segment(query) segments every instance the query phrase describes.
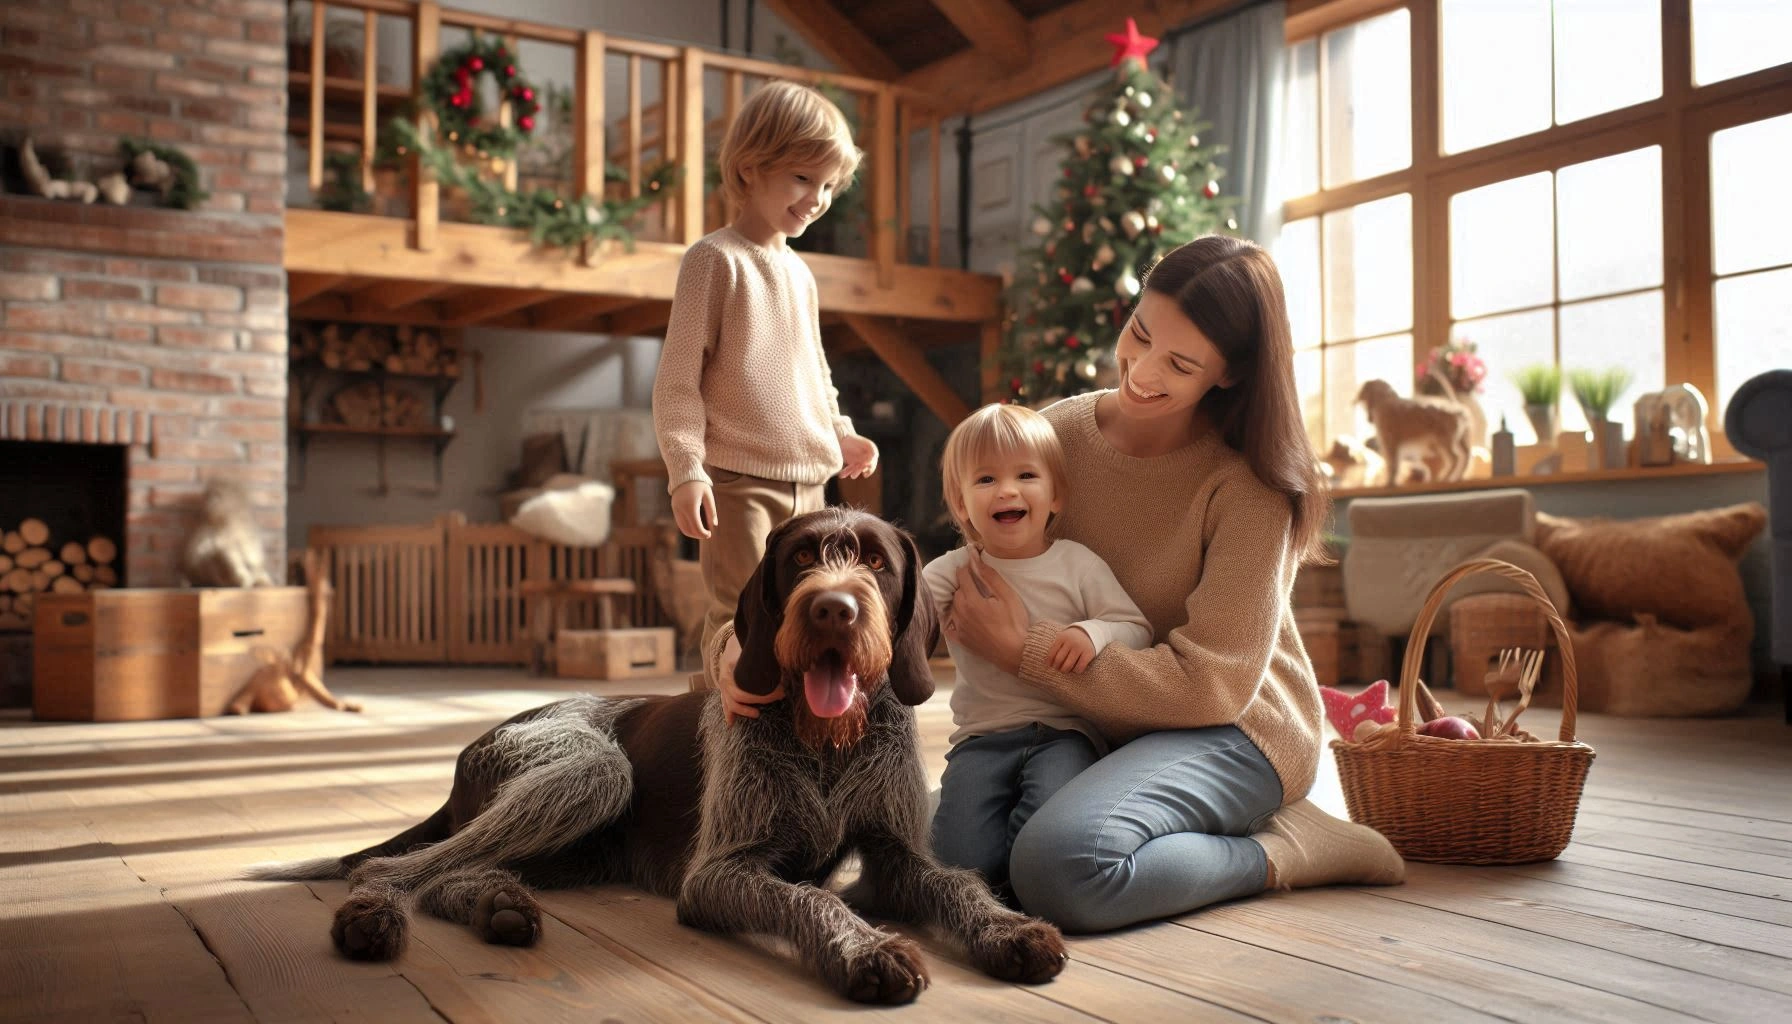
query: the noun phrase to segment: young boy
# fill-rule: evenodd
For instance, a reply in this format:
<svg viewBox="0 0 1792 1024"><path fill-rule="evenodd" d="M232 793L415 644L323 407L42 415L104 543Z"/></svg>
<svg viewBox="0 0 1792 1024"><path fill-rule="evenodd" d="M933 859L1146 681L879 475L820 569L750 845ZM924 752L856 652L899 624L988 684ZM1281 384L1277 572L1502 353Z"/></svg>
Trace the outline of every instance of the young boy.
<svg viewBox="0 0 1792 1024"><path fill-rule="evenodd" d="M733 617L739 592L758 564L770 531L791 517L822 508L827 478L867 476L877 468L877 446L854 433L850 419L841 415L820 339L818 288L804 261L785 244L826 212L836 192L850 184L860 158L845 117L813 88L774 81L757 90L743 106L722 144L719 157L725 196L739 212L732 224L697 241L683 257L652 398L656 434L667 469L674 516L683 535L700 540L700 560L711 603L700 638L706 658L717 631ZM708 685L701 671L690 680L694 690Z"/></svg>
<svg viewBox="0 0 1792 1024"><path fill-rule="evenodd" d="M981 407L951 432L942 457L942 483L949 510L967 543L929 563L922 572L943 622L950 617L959 567L980 556L1012 585L1035 620L1070 622L1048 654L1053 668L1079 674L1109 642L1141 650L1151 644L1151 626L1104 561L1081 543L1049 537L1048 524L1064 508L1066 471L1062 445L1046 418L1023 406L1002 404ZM1022 826L1047 799L1106 751L1106 742L1094 727L1018 678L948 640L958 675L951 702L955 726L933 826L934 854L945 864L978 870L998 892L1007 884L1009 851Z"/></svg>

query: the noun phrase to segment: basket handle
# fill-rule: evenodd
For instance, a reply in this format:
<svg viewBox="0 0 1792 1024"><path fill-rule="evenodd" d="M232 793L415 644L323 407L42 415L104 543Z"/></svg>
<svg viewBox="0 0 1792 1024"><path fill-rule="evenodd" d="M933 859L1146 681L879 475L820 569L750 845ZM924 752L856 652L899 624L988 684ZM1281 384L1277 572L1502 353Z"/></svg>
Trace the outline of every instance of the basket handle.
<svg viewBox="0 0 1792 1024"><path fill-rule="evenodd" d="M1574 742L1577 711L1578 687L1577 670L1572 644L1565 625L1558 612L1533 575L1516 565L1498 559L1484 558L1464 562L1445 574L1432 589L1415 620L1403 660L1400 681L1400 701L1396 722L1399 736L1416 732L1419 676L1426 638L1446 594L1454 584L1471 575L1486 573L1501 576L1518 584L1543 610L1556 637L1563 666L1563 714L1559 736L1562 742Z"/></svg>

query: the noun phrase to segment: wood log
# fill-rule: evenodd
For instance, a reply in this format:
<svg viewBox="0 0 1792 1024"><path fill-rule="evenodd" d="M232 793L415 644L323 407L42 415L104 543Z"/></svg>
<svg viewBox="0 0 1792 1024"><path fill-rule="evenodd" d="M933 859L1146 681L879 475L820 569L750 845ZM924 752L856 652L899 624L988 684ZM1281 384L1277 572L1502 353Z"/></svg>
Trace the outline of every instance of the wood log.
<svg viewBox="0 0 1792 1024"><path fill-rule="evenodd" d="M9 612L13 605L13 595L9 593L0 593L0 613Z"/></svg>
<svg viewBox="0 0 1792 1024"><path fill-rule="evenodd" d="M110 565L100 565L95 568L94 585L112 586L118 584L118 575L115 569Z"/></svg>
<svg viewBox="0 0 1792 1024"><path fill-rule="evenodd" d="M117 553L117 547L114 541L104 536L96 536L87 542L87 550L90 560L98 565L108 565L115 560Z"/></svg>
<svg viewBox="0 0 1792 1024"><path fill-rule="evenodd" d="M95 568L92 564L84 563L74 565L71 571L74 578L83 583L89 582L95 578Z"/></svg>
<svg viewBox="0 0 1792 1024"><path fill-rule="evenodd" d="M61 594L80 593L86 589L81 582L72 576L63 575L55 578L52 582L51 588L52 592Z"/></svg>
<svg viewBox="0 0 1792 1024"><path fill-rule="evenodd" d="M15 598L13 606L14 613L24 618L28 624L32 620L35 610L36 594L21 594Z"/></svg>
<svg viewBox="0 0 1792 1024"><path fill-rule="evenodd" d="M17 594L22 594L31 590L32 576L32 570L21 568L13 568L0 582L7 590Z"/></svg>
<svg viewBox="0 0 1792 1024"><path fill-rule="evenodd" d="M87 559L86 549L78 542L70 541L62 546L60 550L60 559L65 565L73 566L85 563Z"/></svg>
<svg viewBox="0 0 1792 1024"><path fill-rule="evenodd" d="M25 549L28 545L22 536L16 530L6 532L0 539L0 549L10 554L15 554Z"/></svg>
<svg viewBox="0 0 1792 1024"><path fill-rule="evenodd" d="M44 547L30 547L18 553L14 559L16 566L21 568L36 569L52 559L51 552Z"/></svg>
<svg viewBox="0 0 1792 1024"><path fill-rule="evenodd" d="M31 571L30 582L31 593L40 593L48 590L50 586L50 577L40 569Z"/></svg>
<svg viewBox="0 0 1792 1024"><path fill-rule="evenodd" d="M382 423L381 387L373 381L363 381L340 388L330 399L330 406L342 423L360 429L377 429Z"/></svg>
<svg viewBox="0 0 1792 1024"><path fill-rule="evenodd" d="M47 544L50 534L49 526L41 520L36 518L27 518L19 525L19 532L28 545L41 546Z"/></svg>
<svg viewBox="0 0 1792 1024"><path fill-rule="evenodd" d="M52 559L42 564L39 568L47 577L54 579L64 575L66 571L65 565L62 562Z"/></svg>
<svg viewBox="0 0 1792 1024"><path fill-rule="evenodd" d="M101 581L97 579L88 585L88 589L92 591L98 591L112 588L112 584Z"/></svg>
<svg viewBox="0 0 1792 1024"><path fill-rule="evenodd" d="M393 427L408 427L421 426L426 415L426 411L417 396L408 391L397 389L385 391L382 412L382 425Z"/></svg>
<svg viewBox="0 0 1792 1024"><path fill-rule="evenodd" d="M9 612L0 612L0 630L22 630L30 628L31 623L22 616Z"/></svg>
<svg viewBox="0 0 1792 1024"><path fill-rule="evenodd" d="M14 562L12 556L7 554L0 554L0 576L4 576L8 572L14 567Z"/></svg>

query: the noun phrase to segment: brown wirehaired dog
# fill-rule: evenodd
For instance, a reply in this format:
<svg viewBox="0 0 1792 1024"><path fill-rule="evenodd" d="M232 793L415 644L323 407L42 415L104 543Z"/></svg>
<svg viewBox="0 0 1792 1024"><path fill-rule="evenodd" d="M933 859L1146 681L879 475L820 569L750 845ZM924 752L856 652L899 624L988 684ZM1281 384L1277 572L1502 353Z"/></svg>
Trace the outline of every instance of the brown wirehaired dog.
<svg viewBox="0 0 1792 1024"><path fill-rule="evenodd" d="M1068 958L1057 928L1002 906L975 872L942 867L929 852L925 782L913 709L934 691L927 659L938 631L913 538L873 515L834 507L791 519L772 533L761 563L741 595L734 620L743 651L735 673L742 689L768 694L782 682L790 697L730 726L716 692L608 699L583 696L522 712L463 750L448 800L432 817L385 843L345 857L251 869L248 877L271 879L351 878L355 886L336 914L331 936L340 952L357 959L391 959L403 950L412 895L427 913L474 926L488 942L530 946L541 933L540 910L527 886L627 883L676 899L679 921L712 931L781 935L836 992L862 1002L903 1003L914 999L929 981L919 947L906 937L873 927L824 884L851 851L860 854L863 870L853 895L862 908L897 919L938 926L962 944L977 967L1000 979L1037 983L1056 977Z"/></svg>
<svg viewBox="0 0 1792 1024"><path fill-rule="evenodd" d="M1441 463L1431 478L1441 480L1460 480L1466 473L1471 462L1470 416L1461 405L1447 400L1425 397L1410 399L1399 396L1387 381L1377 379L1364 382L1357 395L1376 431L1380 453L1387 463L1388 484L1399 484L1402 450L1406 445L1416 445L1421 451L1429 442L1439 455Z"/></svg>

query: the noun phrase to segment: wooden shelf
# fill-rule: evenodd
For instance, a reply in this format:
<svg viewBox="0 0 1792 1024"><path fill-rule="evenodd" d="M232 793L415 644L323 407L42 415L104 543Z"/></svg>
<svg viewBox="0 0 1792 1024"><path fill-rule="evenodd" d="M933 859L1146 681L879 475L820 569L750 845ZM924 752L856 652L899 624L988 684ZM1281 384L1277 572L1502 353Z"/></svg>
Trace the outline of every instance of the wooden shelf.
<svg viewBox="0 0 1792 1024"><path fill-rule="evenodd" d="M1430 482L1389 487L1335 489L1330 494L1335 499L1374 498L1498 489L1511 487L1528 488L1569 484L1620 482L1662 479L1694 478L1703 476L1763 472L1765 464L1752 460L1736 460L1709 464L1687 463L1657 467L1644 467L1545 474L1518 475L1453 481Z"/></svg>

